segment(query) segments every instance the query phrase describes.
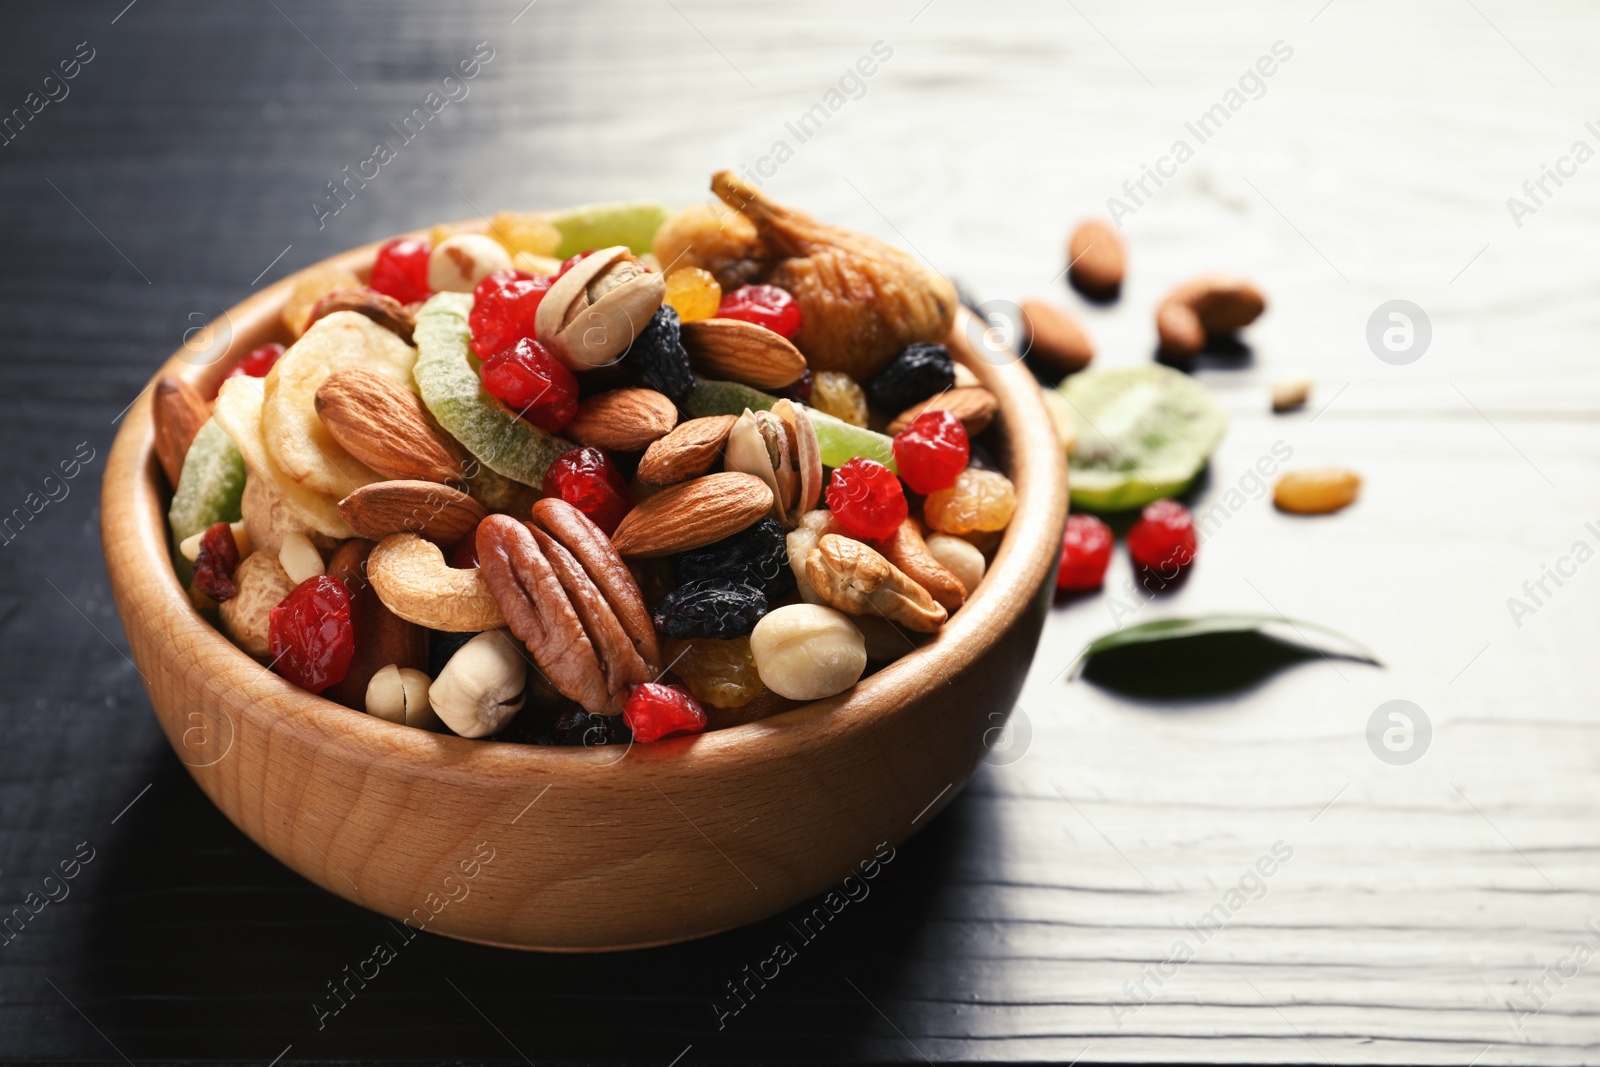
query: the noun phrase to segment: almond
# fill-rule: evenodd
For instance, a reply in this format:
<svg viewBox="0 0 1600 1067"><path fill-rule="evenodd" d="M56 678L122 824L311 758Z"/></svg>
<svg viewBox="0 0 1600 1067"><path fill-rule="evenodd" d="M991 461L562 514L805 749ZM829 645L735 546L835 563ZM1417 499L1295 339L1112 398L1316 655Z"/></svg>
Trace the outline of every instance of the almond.
<svg viewBox="0 0 1600 1067"><path fill-rule="evenodd" d="M335 441L356 459L387 478L447 482L462 482L469 465L460 446L440 429L417 395L386 375L361 367L346 367L335 371L316 389L315 404L317 415Z"/></svg>
<svg viewBox="0 0 1600 1067"><path fill-rule="evenodd" d="M209 406L194 388L176 375L166 374L160 377L155 385L153 399L153 417L156 454L171 486L176 489L188 450L200 428L210 417Z"/></svg>
<svg viewBox="0 0 1600 1067"><path fill-rule="evenodd" d="M1070 237L1067 248L1069 278L1076 289L1092 298L1105 299L1116 295L1124 278L1126 267L1126 250L1121 238L1114 227L1102 219L1092 218L1081 223Z"/></svg>
<svg viewBox="0 0 1600 1067"><path fill-rule="evenodd" d="M394 298L367 288L337 290L323 297L314 305L307 321L307 328L321 318L338 311L353 311L361 314L394 333L409 345L413 342L414 317L410 310Z"/></svg>
<svg viewBox="0 0 1600 1067"><path fill-rule="evenodd" d="M413 533L442 545L453 544L474 531L477 525L488 513L482 505L464 492L438 483L418 480L393 480L374 483L357 489L338 503L340 514L359 536L376 541L397 533Z"/></svg>
<svg viewBox="0 0 1600 1067"><path fill-rule="evenodd" d="M734 472L725 472L705 476L675 485L639 503L625 516L612 537L615 548L623 557L652 558L666 556L708 545L747 528L770 512L773 497L770 488L756 476Z"/></svg>
<svg viewBox="0 0 1600 1067"><path fill-rule="evenodd" d="M728 436L737 419L735 415L721 415L688 420L651 444L641 459L636 472L639 480L646 485L670 485L708 472L722 453Z"/></svg>
<svg viewBox="0 0 1600 1067"><path fill-rule="evenodd" d="M992 393L981 387L956 387L936 395L916 405L899 415L888 425L887 432L891 435L897 434L924 412L932 410L947 410L961 421L969 436L976 436L989 426L998 410L998 402Z"/></svg>
<svg viewBox="0 0 1600 1067"><path fill-rule="evenodd" d="M643 388L621 388L595 394L580 403L575 415L562 432L580 445L597 447L607 451L639 452L672 430L677 421L677 409L671 400L659 392Z"/></svg>
<svg viewBox="0 0 1600 1067"><path fill-rule="evenodd" d="M1094 347L1075 317L1049 303L1031 299L1022 301L1021 308L1028 338L1028 345L1025 354L1029 363L1052 375L1063 376L1081 370L1093 360Z"/></svg>
<svg viewBox="0 0 1600 1067"><path fill-rule="evenodd" d="M808 366L806 358L791 342L769 329L741 320L722 318L710 318L682 324L681 340L696 368L710 378L731 380L760 389L784 388L800 378Z"/></svg>

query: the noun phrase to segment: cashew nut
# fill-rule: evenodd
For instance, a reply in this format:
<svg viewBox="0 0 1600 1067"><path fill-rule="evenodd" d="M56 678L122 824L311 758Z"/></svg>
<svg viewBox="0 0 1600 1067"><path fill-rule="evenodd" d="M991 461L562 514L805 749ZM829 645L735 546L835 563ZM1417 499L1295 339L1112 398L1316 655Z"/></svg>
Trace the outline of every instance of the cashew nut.
<svg viewBox="0 0 1600 1067"><path fill-rule="evenodd" d="M374 674L366 689L365 704L367 713L389 721L423 729L434 729L440 721L430 704L431 681L425 673L413 668L401 668L391 663Z"/></svg>
<svg viewBox="0 0 1600 1067"><path fill-rule="evenodd" d="M270 655L270 612L296 587L275 556L264 552L256 552L243 559L235 570L234 581L238 591L237 595L221 603L218 610L225 631L247 653L260 659Z"/></svg>
<svg viewBox="0 0 1600 1067"><path fill-rule="evenodd" d="M449 728L462 737L477 738L499 732L522 707L525 699L526 665L518 642L506 630L492 630L478 635L457 650L433 682L428 695L434 712Z"/></svg>
<svg viewBox="0 0 1600 1067"><path fill-rule="evenodd" d="M383 603L394 615L425 628L449 632L475 632L504 628L505 621L488 586L478 569L450 568L438 546L410 532L385 537L370 554L367 567L368 578Z"/></svg>

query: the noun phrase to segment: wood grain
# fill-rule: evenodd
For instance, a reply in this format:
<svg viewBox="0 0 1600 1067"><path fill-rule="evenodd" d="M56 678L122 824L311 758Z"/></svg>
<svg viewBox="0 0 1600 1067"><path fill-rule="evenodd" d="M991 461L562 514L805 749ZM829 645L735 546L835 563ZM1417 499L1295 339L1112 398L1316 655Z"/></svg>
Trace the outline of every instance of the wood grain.
<svg viewBox="0 0 1600 1067"><path fill-rule="evenodd" d="M83 839L99 850L62 904L51 904L0 952L0 1053L10 1059L155 1060L388 1059L653 1063L751 1062L946 1061L1584 1064L1599 1061L1600 991L1587 968L1518 1029L1505 1001L1565 955L1600 908L1592 651L1600 634L1591 564L1517 628L1505 604L1600 518L1600 377L1594 359L1600 190L1590 163L1517 227L1505 200L1580 137L1596 88L1593 14L1577 4L1226 4L1056 2L757 5L711 0L648 5L515 3L212 5L122 1L15 8L0 41L8 109L87 37L99 55L2 153L0 480L8 513L81 445L96 458L0 552L0 894L14 906ZM1116 626L1109 607L1130 575L1119 551L1107 594L1053 606L1022 703L1033 733L1021 757L994 755L957 799L741 1013L720 1026L711 1009L807 908L702 942L618 956L540 957L421 937L321 1030L308 1004L391 932L382 920L297 877L233 828L191 783L151 715L108 594L92 493L119 416L200 310L210 317L280 276L356 243L439 219L601 198L703 201L710 168L767 166L779 137L795 152L768 181L774 196L910 248L988 298L1046 297L1080 317L1106 366L1143 363L1154 349L1153 305L1178 281L1206 269L1242 270L1266 289L1271 307L1246 334L1251 353L1203 360L1196 373L1230 412L1232 428L1194 502L1210 509L1281 439L1303 464L1347 463L1368 479L1360 503L1328 520L1283 517L1249 494L1208 540L1186 585L1133 618L1269 607L1339 627L1380 651L1386 671L1309 662L1226 700L1131 702L1060 675L1084 641ZM1295 56L1125 224L1130 273L1115 305L1086 305L1058 279L1063 237L1151 164L1279 38ZM1279 837L1297 850L1267 891L1119 1028L1110 1006ZM308 206L482 39L497 49L482 75L322 226ZM1409 368L1379 363L1363 338L1373 308L1394 296L1420 302L1434 321L1434 349ZM1362 733L1377 703L1412 698L1434 719L1434 748L1409 769L1375 761ZM787 130L878 40L894 53L804 142ZM1270 382L1293 375L1317 382L1302 415L1267 414Z"/></svg>

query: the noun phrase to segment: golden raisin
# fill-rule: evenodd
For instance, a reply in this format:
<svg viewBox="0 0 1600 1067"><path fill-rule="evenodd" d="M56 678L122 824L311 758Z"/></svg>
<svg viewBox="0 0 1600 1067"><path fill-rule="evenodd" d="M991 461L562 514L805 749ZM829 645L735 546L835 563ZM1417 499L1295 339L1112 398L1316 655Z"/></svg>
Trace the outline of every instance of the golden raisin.
<svg viewBox="0 0 1600 1067"><path fill-rule="evenodd" d="M1011 518L1016 504L1014 488L1010 480L998 472L969 468L959 475L954 485L947 489L938 490L927 497L923 507L926 520L933 529L946 533L963 534L1004 530Z"/></svg>
<svg viewBox="0 0 1600 1067"><path fill-rule="evenodd" d="M861 386L847 374L837 371L822 371L815 373L810 406L822 412L855 426L864 427L868 426L868 407L866 395Z"/></svg>
<svg viewBox="0 0 1600 1067"><path fill-rule="evenodd" d="M717 708L736 708L745 705L765 690L756 669L748 636L731 639L697 638L667 641L664 650L673 674L686 683L695 697Z"/></svg>
<svg viewBox="0 0 1600 1067"><path fill-rule="evenodd" d="M533 256L552 257L560 245L561 235L554 225L538 215L508 211L501 211L492 216L488 233L514 256L519 252L526 252Z"/></svg>
<svg viewBox="0 0 1600 1067"><path fill-rule="evenodd" d="M665 277L665 302L676 310L681 322L691 322L713 317L716 313L722 298L721 287L709 272L700 268L690 266L675 269Z"/></svg>

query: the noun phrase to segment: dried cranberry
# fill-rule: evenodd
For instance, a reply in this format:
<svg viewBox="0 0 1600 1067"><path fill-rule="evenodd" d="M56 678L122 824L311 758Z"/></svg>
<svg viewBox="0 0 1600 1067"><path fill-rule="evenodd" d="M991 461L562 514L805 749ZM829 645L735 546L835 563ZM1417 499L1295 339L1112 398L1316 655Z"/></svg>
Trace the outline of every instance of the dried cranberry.
<svg viewBox="0 0 1600 1067"><path fill-rule="evenodd" d="M633 506L625 480L606 454L596 447L577 447L564 452L554 460L544 475L542 489L545 496L559 498L576 507L609 536Z"/></svg>
<svg viewBox="0 0 1600 1067"><path fill-rule="evenodd" d="M643 683L636 688L624 708L622 716L637 742L648 743L670 736L703 732L707 724L706 714L694 697L678 687L657 683Z"/></svg>
<svg viewBox="0 0 1600 1067"><path fill-rule="evenodd" d="M478 283L474 291L474 302L469 318L473 350L482 359L515 344L523 338L536 338L535 321L538 309L551 284L550 278L519 271L499 271L491 274Z"/></svg>
<svg viewBox="0 0 1600 1067"><path fill-rule="evenodd" d="M1106 524L1092 515L1075 514L1068 517L1062 544L1057 581L1058 591L1077 592L1101 588L1114 546L1113 534Z"/></svg>
<svg viewBox="0 0 1600 1067"><path fill-rule="evenodd" d="M912 490L923 495L951 487L968 464L970 449L967 433L961 421L948 410L930 410L917 417L893 439L893 450L899 473Z"/></svg>
<svg viewBox="0 0 1600 1067"><path fill-rule="evenodd" d="M261 378L265 377L285 351L285 346L275 341L253 348L240 362L230 369L226 377L247 376Z"/></svg>
<svg viewBox="0 0 1600 1067"><path fill-rule="evenodd" d="M555 277L558 279L563 276L579 262L583 259L592 254L594 250L588 250L576 254L563 261Z"/></svg>
<svg viewBox="0 0 1600 1067"><path fill-rule="evenodd" d="M327 575L317 575L302 582L271 611L269 626L269 646L275 668L280 675L309 692L318 693L343 679L349 667L354 651L349 592L342 582Z"/></svg>
<svg viewBox="0 0 1600 1067"><path fill-rule="evenodd" d="M857 456L834 471L826 492L827 502L835 520L852 536L871 540L887 538L897 530L908 514L908 506L898 478L883 464Z"/></svg>
<svg viewBox="0 0 1600 1067"><path fill-rule="evenodd" d="M1139 519L1128 533L1127 543L1130 556L1136 565L1153 571L1172 572L1191 563L1197 554L1198 542L1192 516L1188 509L1176 500L1163 499L1146 506Z"/></svg>
<svg viewBox="0 0 1600 1067"><path fill-rule="evenodd" d="M519 416L543 430L553 433L563 428L574 416L578 406L579 386L572 372L557 360L537 341L524 337L490 357L481 365L481 379L484 389L517 412Z"/></svg>
<svg viewBox="0 0 1600 1067"><path fill-rule="evenodd" d="M238 592L233 576L240 560L236 541L229 522L218 522L207 528L201 538L199 550L194 567L194 582L199 589L213 600L220 603L233 598Z"/></svg>
<svg viewBox="0 0 1600 1067"><path fill-rule="evenodd" d="M432 249L427 242L403 238L388 242L379 249L368 283L370 288L406 304L426 299L432 294L428 283L429 265Z"/></svg>
<svg viewBox="0 0 1600 1067"><path fill-rule="evenodd" d="M789 292L776 286L763 284L743 286L723 296L715 317L738 319L760 325L791 340L800 328L802 316L800 306Z"/></svg>

